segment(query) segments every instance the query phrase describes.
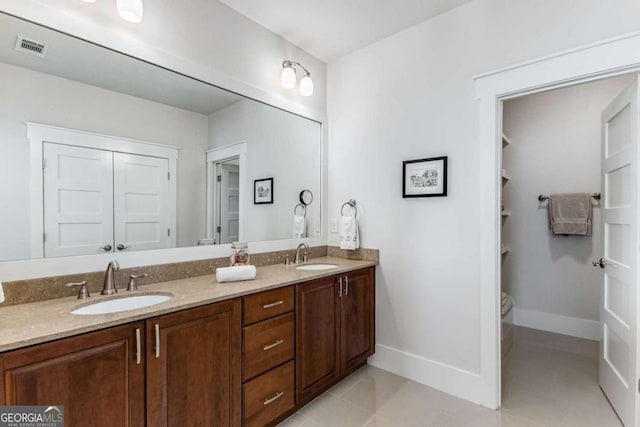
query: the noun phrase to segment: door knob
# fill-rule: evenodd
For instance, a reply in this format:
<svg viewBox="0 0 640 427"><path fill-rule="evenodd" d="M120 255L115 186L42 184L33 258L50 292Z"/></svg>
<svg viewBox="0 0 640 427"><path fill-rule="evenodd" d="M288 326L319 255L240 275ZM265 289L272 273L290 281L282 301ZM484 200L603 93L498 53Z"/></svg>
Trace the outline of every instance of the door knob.
<svg viewBox="0 0 640 427"><path fill-rule="evenodd" d="M105 251L106 252L110 252L112 250L112 246L108 244L106 245L105 246L100 248L101 249Z"/></svg>
<svg viewBox="0 0 640 427"><path fill-rule="evenodd" d="M595 267L599 267L602 269L604 269L607 263L606 262L603 258L601 258L597 261L593 261L592 264Z"/></svg>
<svg viewBox="0 0 640 427"><path fill-rule="evenodd" d="M118 244L120 245L117 245L117 250L121 251L129 248L129 246L126 246L122 244Z"/></svg>

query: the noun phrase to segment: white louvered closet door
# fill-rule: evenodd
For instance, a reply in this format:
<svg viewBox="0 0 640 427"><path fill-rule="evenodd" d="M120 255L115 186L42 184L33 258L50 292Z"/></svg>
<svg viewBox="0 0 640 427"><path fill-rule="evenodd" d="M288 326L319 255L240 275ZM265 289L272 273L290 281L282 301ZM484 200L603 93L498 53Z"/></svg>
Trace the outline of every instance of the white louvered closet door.
<svg viewBox="0 0 640 427"><path fill-rule="evenodd" d="M638 83L637 79L622 92L602 113L602 184L603 190L602 209L603 257L593 265L601 268L604 273L600 312L602 327L599 362L599 383L620 418L627 427L637 426L638 372L638 325L638 262L639 248L638 225L638 176L639 102Z"/></svg>
<svg viewBox="0 0 640 427"><path fill-rule="evenodd" d="M143 250L169 248L171 240L170 234L176 230L170 230L169 209L169 159L118 153L114 153L114 222L115 246L116 252L135 250Z"/></svg>
<svg viewBox="0 0 640 427"><path fill-rule="evenodd" d="M49 143L45 143L43 147L44 221L44 257L52 257L95 254L113 251L113 210L112 153L107 151Z"/></svg>

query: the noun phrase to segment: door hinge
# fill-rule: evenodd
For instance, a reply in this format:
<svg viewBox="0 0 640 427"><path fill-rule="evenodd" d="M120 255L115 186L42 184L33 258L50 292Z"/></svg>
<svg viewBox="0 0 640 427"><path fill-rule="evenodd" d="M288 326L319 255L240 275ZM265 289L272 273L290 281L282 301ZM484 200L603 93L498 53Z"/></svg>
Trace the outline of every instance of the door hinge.
<svg viewBox="0 0 640 427"><path fill-rule="evenodd" d="M217 233L220 233L221 232L221 228L222 227L218 226L216 228Z"/></svg>
<svg viewBox="0 0 640 427"><path fill-rule="evenodd" d="M42 235L43 239L43 243L45 243L46 239L46 233L43 232L43 237Z"/></svg>
<svg viewBox="0 0 640 427"><path fill-rule="evenodd" d="M638 381L638 391L640 394L640 378Z"/></svg>
<svg viewBox="0 0 640 427"><path fill-rule="evenodd" d="M171 178L171 173L169 172L167 173L168 179L169 181Z"/></svg>
<svg viewBox="0 0 640 427"><path fill-rule="evenodd" d="M223 176L219 175L217 177L217 182L222 182L222 177Z"/></svg>
<svg viewBox="0 0 640 427"><path fill-rule="evenodd" d="M42 158L42 169L45 169L45 158Z"/></svg>
<svg viewBox="0 0 640 427"><path fill-rule="evenodd" d="M171 236L170 229L169 227L167 231L168 232L168 236Z"/></svg>

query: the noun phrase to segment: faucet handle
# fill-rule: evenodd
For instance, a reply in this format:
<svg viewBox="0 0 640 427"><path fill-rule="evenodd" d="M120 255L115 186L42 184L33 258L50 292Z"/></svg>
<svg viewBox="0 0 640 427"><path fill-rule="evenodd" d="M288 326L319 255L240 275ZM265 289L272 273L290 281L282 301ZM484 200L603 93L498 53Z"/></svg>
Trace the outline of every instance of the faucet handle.
<svg viewBox="0 0 640 427"><path fill-rule="evenodd" d="M127 287L127 291L134 291L138 290L137 284L135 280L139 278L148 277L148 273L142 273L144 274L134 275L130 275L129 277L130 279Z"/></svg>
<svg viewBox="0 0 640 427"><path fill-rule="evenodd" d="M90 298L90 294L86 285L87 285L87 281L81 281L83 282L73 283L68 283L64 286L68 288L75 287L79 287L79 290L77 299L85 299Z"/></svg>

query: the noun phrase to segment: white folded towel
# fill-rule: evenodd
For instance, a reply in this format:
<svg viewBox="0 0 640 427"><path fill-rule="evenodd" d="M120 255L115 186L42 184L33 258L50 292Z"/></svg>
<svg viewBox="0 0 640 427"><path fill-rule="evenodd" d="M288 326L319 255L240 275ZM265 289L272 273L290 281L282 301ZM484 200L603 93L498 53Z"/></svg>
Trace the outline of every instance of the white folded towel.
<svg viewBox="0 0 640 427"><path fill-rule="evenodd" d="M358 227L358 224L355 216L342 216L340 226L340 248L347 250L357 250L360 246Z"/></svg>
<svg viewBox="0 0 640 427"><path fill-rule="evenodd" d="M306 237L306 220L305 216L299 215L294 215L293 224L293 238L302 238Z"/></svg>
<svg viewBox="0 0 640 427"><path fill-rule="evenodd" d="M216 269L216 279L218 283L251 280L255 279L256 275L256 267L253 265L247 265L249 266L244 266L224 267Z"/></svg>

